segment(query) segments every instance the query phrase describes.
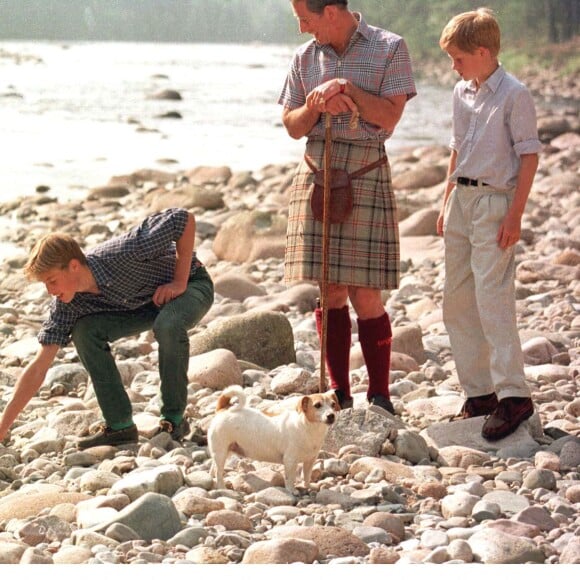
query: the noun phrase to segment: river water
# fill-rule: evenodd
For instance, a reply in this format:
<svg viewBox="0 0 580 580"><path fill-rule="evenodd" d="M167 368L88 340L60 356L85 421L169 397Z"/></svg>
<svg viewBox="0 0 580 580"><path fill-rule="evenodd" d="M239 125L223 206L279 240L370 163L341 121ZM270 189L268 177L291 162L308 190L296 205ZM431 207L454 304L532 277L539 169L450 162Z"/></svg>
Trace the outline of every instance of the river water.
<svg viewBox="0 0 580 580"><path fill-rule="evenodd" d="M110 177L144 168L153 168L174 171L202 165L228 165L234 170L258 170L268 164L298 161L305 145L288 137L280 122L281 108L277 101L294 47L283 45L229 45L191 44L0 42L0 125L2 129L2 152L0 156L0 201L34 193L38 186L48 186L52 194L63 200L84 195L88 189L107 183ZM451 95L450 90L418 84L418 96L410 101L394 136L386 145L392 154L409 147L448 142L450 129ZM150 98L163 89L177 90L183 98L179 102ZM162 118L166 113L179 113L181 118Z"/></svg>

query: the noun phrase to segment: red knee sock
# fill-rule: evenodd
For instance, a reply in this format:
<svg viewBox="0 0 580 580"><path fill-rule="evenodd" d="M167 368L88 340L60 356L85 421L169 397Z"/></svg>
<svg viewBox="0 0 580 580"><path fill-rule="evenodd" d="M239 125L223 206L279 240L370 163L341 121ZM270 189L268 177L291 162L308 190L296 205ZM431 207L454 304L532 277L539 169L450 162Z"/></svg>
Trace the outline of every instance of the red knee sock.
<svg viewBox="0 0 580 580"><path fill-rule="evenodd" d="M369 384L367 394L369 401L373 396L378 395L389 397L389 377L391 350L392 334L390 322L387 312L385 314L377 318L365 320L357 319L359 338L363 355L367 368L369 379Z"/></svg>
<svg viewBox="0 0 580 580"><path fill-rule="evenodd" d="M343 393L345 398L350 398L350 386L349 365L351 342L351 323L348 305L338 309L329 309L327 321L326 356L325 358L328 372L330 377L331 388L339 390ZM322 322L322 308L315 308L315 314L316 324L319 337L321 336Z"/></svg>

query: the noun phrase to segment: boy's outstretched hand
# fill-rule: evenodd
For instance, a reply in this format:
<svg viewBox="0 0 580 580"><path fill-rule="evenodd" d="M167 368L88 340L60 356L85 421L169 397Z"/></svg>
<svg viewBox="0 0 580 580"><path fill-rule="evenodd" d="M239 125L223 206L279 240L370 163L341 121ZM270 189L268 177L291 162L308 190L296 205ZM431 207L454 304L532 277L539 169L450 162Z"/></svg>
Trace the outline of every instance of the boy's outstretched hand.
<svg viewBox="0 0 580 580"><path fill-rule="evenodd" d="M0 432L0 447L5 446L7 445L10 440L10 436L11 434L9 429L7 429L4 433Z"/></svg>

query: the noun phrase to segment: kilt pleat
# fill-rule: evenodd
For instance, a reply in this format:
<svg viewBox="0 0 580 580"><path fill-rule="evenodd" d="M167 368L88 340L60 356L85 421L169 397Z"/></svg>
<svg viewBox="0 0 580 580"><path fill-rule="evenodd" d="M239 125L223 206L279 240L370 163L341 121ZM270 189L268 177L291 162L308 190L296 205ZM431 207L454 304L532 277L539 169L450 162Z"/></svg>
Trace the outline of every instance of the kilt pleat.
<svg viewBox="0 0 580 580"><path fill-rule="evenodd" d="M353 213L344 223L330 225L329 260L329 283L383 289L394 289L398 287L400 274L400 258L397 207L392 187L390 167L387 163L352 181L354 202ZM310 207L310 198L313 187L313 174L304 160L298 166L291 188L285 258L285 283L305 280L320 281L322 269L322 223L314 221ZM333 141L332 146L332 167L352 173L386 155L383 142L361 142ZM305 151L319 168L323 168L324 140L308 140Z"/></svg>

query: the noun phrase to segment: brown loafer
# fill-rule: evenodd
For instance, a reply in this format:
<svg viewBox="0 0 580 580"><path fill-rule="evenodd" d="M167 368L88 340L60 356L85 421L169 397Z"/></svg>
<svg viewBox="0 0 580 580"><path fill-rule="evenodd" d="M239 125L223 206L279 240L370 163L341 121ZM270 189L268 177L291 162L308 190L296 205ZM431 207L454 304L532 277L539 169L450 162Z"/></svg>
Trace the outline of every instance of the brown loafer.
<svg viewBox="0 0 580 580"><path fill-rule="evenodd" d="M498 400L495 393L490 394L477 397L471 397L466 399L458 417L460 419L467 419L475 417L488 415L494 412L498 404Z"/></svg>
<svg viewBox="0 0 580 580"><path fill-rule="evenodd" d="M138 443L139 436L136 424L120 430L113 430L105 425L101 425L96 434L80 439L77 443L78 449L83 450L91 447L100 446L117 446Z"/></svg>
<svg viewBox="0 0 580 580"><path fill-rule="evenodd" d="M482 430L482 436L489 441L495 441L501 439L514 432L523 421L531 417L534 412L534 408L531 398L519 397L508 397L500 400L494 412L485 420Z"/></svg>

